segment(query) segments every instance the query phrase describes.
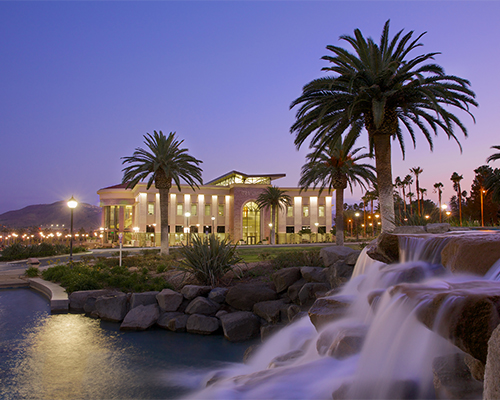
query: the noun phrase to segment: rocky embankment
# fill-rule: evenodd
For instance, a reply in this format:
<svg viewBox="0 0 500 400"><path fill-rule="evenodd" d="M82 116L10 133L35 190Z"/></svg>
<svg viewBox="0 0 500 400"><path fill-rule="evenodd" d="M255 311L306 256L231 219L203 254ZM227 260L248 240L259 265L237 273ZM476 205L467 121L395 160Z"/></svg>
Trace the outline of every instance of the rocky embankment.
<svg viewBox="0 0 500 400"><path fill-rule="evenodd" d="M347 247L332 246L321 250L321 257L326 267L294 267L278 270L272 276L272 283L252 282L238 283L228 288L197 285L185 285L178 290L165 289L160 292L126 293L108 290L99 290L74 292L69 296L71 312L85 313L92 317L121 323L120 330L145 330L155 325L175 332L186 332L205 335L222 333L228 341L242 341L251 339L259 335L263 338L304 313L317 298L334 293L336 289L350 278L359 253Z"/></svg>

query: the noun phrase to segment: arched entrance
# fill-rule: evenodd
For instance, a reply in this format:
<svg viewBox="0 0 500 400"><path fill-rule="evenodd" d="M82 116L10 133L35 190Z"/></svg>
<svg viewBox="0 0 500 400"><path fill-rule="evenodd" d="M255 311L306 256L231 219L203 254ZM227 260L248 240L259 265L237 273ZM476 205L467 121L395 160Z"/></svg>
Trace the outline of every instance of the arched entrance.
<svg viewBox="0 0 500 400"><path fill-rule="evenodd" d="M260 242L260 211L256 203L252 201L245 203L243 209L242 222L243 228L242 237L244 241L248 244L256 244Z"/></svg>

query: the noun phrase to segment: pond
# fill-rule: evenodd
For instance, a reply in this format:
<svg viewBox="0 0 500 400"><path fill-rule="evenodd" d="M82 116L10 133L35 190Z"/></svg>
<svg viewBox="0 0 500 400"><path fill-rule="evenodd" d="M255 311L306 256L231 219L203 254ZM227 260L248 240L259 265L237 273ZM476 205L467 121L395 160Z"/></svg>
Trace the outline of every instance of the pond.
<svg viewBox="0 0 500 400"><path fill-rule="evenodd" d="M200 387L208 372L233 362L241 362L245 351L251 343L230 343L221 336L203 336L184 333L175 333L161 329L156 329L140 332L120 332L119 324L92 319L79 314L51 314L47 300L39 294L29 289L0 290L0 399L163 399L176 398Z"/></svg>

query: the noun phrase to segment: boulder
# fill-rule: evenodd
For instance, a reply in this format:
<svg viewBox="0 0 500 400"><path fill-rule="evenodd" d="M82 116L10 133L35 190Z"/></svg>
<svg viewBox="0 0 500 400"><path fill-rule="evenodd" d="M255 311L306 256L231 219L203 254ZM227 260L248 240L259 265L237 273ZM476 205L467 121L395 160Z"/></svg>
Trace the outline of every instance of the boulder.
<svg viewBox="0 0 500 400"><path fill-rule="evenodd" d="M150 304L145 306L140 304L130 310L126 315L121 325L120 326L120 330L145 330L149 328L155 324L158 319L159 315L159 307L155 304Z"/></svg>
<svg viewBox="0 0 500 400"><path fill-rule="evenodd" d="M452 236L441 252L441 260L443 265L452 272L462 272L475 274L484 276L496 261L500 259L500 234L477 233L473 234Z"/></svg>
<svg viewBox="0 0 500 400"><path fill-rule="evenodd" d="M482 399L483 386L482 383L473 379L469 370L464 361L464 354L457 353L435 358L432 365L434 377L433 381L436 394L438 399Z"/></svg>
<svg viewBox="0 0 500 400"><path fill-rule="evenodd" d="M160 308L162 312L173 312L178 310L180 306L184 299L183 295L177 292L170 289L164 289L156 295L156 299Z"/></svg>
<svg viewBox="0 0 500 400"><path fill-rule="evenodd" d="M102 290L97 290L77 291L73 292L68 296L70 301L69 308L71 312L84 312L84 306L88 298L93 298L94 300L101 296L111 295L118 292L116 290L100 289Z"/></svg>
<svg viewBox="0 0 500 400"><path fill-rule="evenodd" d="M299 303L298 296L301 289L306 283L305 279L301 278L288 288L287 293L287 295L290 300L291 301L295 303Z"/></svg>
<svg viewBox="0 0 500 400"><path fill-rule="evenodd" d="M101 319L114 322L121 322L124 318L127 313L127 295L123 293L119 292L115 294L99 297L96 299L95 306L95 312Z"/></svg>
<svg viewBox="0 0 500 400"><path fill-rule="evenodd" d="M186 324L186 331L190 333L194 333L198 334L209 335L214 333L218 330L220 326L218 318L197 314L193 314L188 317Z"/></svg>
<svg viewBox="0 0 500 400"><path fill-rule="evenodd" d="M316 342L316 349L321 356L326 355L340 360L351 356L360 352L367 333L367 327L363 325L355 325L351 326L346 326L340 329L336 326L330 329L328 328L324 329L320 334Z"/></svg>
<svg viewBox="0 0 500 400"><path fill-rule="evenodd" d="M268 324L264 325L261 325L260 330L261 341L263 342L269 337L280 330L284 327L284 325L278 324Z"/></svg>
<svg viewBox="0 0 500 400"><path fill-rule="evenodd" d="M383 231L376 239L368 244L366 254L371 258L378 261L389 264L393 263L398 262L400 257L399 250L399 240L397 235Z"/></svg>
<svg viewBox="0 0 500 400"><path fill-rule="evenodd" d="M406 226L397 226L392 232L392 233L397 234L425 234L426 230L424 226L418 226L408 225Z"/></svg>
<svg viewBox="0 0 500 400"><path fill-rule="evenodd" d="M251 311L256 303L264 301L273 300L277 299L277 293L266 284L256 283L243 283L232 287L228 291L226 297L226 303L238 310Z"/></svg>
<svg viewBox="0 0 500 400"><path fill-rule="evenodd" d="M144 305L144 306L153 304L157 306L157 301L156 296L161 292L155 291L149 291L151 292L136 293L132 293L131 297L130 298L130 307L131 309L136 307L140 305Z"/></svg>
<svg viewBox="0 0 500 400"><path fill-rule="evenodd" d="M428 233L437 234L441 234L450 231L450 224L448 223L430 223L432 224L427 224L425 227L425 231Z"/></svg>
<svg viewBox="0 0 500 400"><path fill-rule="evenodd" d="M253 306L253 312L260 317L272 324L278 323L280 320L280 313L282 309L286 309L287 305L284 300L274 300L270 301L266 301L257 303Z"/></svg>
<svg viewBox="0 0 500 400"><path fill-rule="evenodd" d="M307 282L328 283L328 279L327 274L328 269L327 268L317 267L301 267L300 272L302 276L305 280Z"/></svg>
<svg viewBox="0 0 500 400"><path fill-rule="evenodd" d="M333 265L338 261L344 261L350 256L356 253L359 255L359 251L357 251L346 246L328 246L330 247L325 247L320 250L320 256L325 266L329 267Z"/></svg>
<svg viewBox="0 0 500 400"><path fill-rule="evenodd" d="M168 323L170 320L175 318L179 316L185 316L185 314L184 313L176 312L166 312L160 314L156 324L162 328L167 329L168 329Z"/></svg>
<svg viewBox="0 0 500 400"><path fill-rule="evenodd" d="M199 314L209 316L214 316L221 307L221 305L205 297L200 296L191 301L184 312L189 315L194 314Z"/></svg>
<svg viewBox="0 0 500 400"><path fill-rule="evenodd" d="M328 268L326 274L327 274L328 282L331 288L337 288L345 283L349 280L352 275L354 268L354 266L347 263L341 260L339 260L332 265Z"/></svg>
<svg viewBox="0 0 500 400"><path fill-rule="evenodd" d="M484 381L485 367L485 365L480 361L468 354L465 354L464 361L468 368L473 378L479 381Z"/></svg>
<svg viewBox="0 0 500 400"><path fill-rule="evenodd" d="M303 350L294 350L284 354L276 357L272 360L271 361L268 367L268 369L270 369L284 366L289 364L301 357L305 354Z"/></svg>
<svg viewBox="0 0 500 400"><path fill-rule="evenodd" d="M208 298L213 301L220 304L224 302L228 290L229 289L225 288L218 287L211 290L208 295Z"/></svg>
<svg viewBox="0 0 500 400"><path fill-rule="evenodd" d="M227 340L234 342L249 340L259 335L260 325L259 318L251 312L245 311L238 311L240 312L229 313L221 316L220 320L223 328L224 336Z"/></svg>
<svg viewBox="0 0 500 400"><path fill-rule="evenodd" d="M500 399L500 378L499 380L500 372L500 325L493 332L488 341L488 351L484 377L484 400L493 400Z"/></svg>
<svg viewBox="0 0 500 400"><path fill-rule="evenodd" d="M182 314L175 316L168 321L167 324L167 329L174 332L185 332L187 328L187 322L189 318L189 315L185 314Z"/></svg>
<svg viewBox="0 0 500 400"><path fill-rule="evenodd" d="M276 272L272 275L272 279L278 293L280 293L288 289L288 287L295 283L295 282L301 278L301 273L299 267L291 267L287 268L284 268Z"/></svg>
<svg viewBox="0 0 500 400"><path fill-rule="evenodd" d="M330 289L329 285L322 283L307 283L303 285L298 294L298 300L300 305L304 305L309 304L316 300L318 293L323 295Z"/></svg>
<svg viewBox="0 0 500 400"><path fill-rule="evenodd" d="M198 280L196 278L193 274L189 272L172 269L165 273L165 280L175 289L180 290L183 286L191 284L198 284Z"/></svg>
<svg viewBox="0 0 500 400"><path fill-rule="evenodd" d="M351 303L348 299L340 296L332 296L330 297L325 297L317 299L309 310L309 317L318 332L323 326L346 315L347 310Z"/></svg>
<svg viewBox="0 0 500 400"><path fill-rule="evenodd" d="M191 300L197 297L201 296L206 297L209 293L211 291L211 287L209 286L191 285L186 285L181 289L181 293L186 299Z"/></svg>

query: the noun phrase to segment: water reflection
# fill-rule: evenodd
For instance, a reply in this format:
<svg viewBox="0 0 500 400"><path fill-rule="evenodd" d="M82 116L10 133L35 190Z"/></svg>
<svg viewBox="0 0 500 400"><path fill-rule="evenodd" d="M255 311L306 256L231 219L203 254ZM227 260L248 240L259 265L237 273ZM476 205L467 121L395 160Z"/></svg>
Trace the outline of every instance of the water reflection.
<svg viewBox="0 0 500 400"><path fill-rule="evenodd" d="M211 368L225 361L240 361L247 344L231 344L219 337L201 337L197 335L179 334L158 330L143 332L119 332L118 324L106 323L76 314L63 314L49 315L45 299L39 299L37 294L27 290L5 291L0 291L0 399L120 399L173 398L185 393L188 389L168 378L187 368ZM190 382L183 382L183 386L189 386Z"/></svg>

